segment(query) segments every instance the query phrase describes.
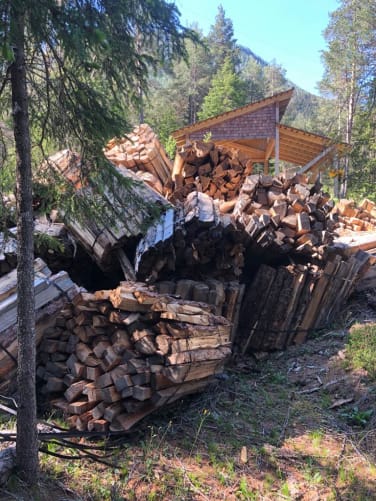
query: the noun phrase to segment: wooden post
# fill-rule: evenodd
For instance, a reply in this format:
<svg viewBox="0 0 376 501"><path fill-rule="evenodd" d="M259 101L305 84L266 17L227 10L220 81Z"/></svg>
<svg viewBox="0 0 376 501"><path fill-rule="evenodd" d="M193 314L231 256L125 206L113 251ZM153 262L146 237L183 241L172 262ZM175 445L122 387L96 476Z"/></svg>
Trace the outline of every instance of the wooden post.
<svg viewBox="0 0 376 501"><path fill-rule="evenodd" d="M266 159L264 161L264 174L267 175L269 174L269 161L270 160Z"/></svg>
<svg viewBox="0 0 376 501"><path fill-rule="evenodd" d="M269 160L271 156L273 149L275 145L275 138L268 138L267 141L266 150L265 148L264 168L264 174L268 175L269 173Z"/></svg>
<svg viewBox="0 0 376 501"><path fill-rule="evenodd" d="M275 128L276 126L275 133L275 170L274 175L279 175L279 102L277 102L276 105L276 123Z"/></svg>
<svg viewBox="0 0 376 501"><path fill-rule="evenodd" d="M338 199L340 198L339 187L339 179L337 174L334 178L334 189L333 187L334 193L334 197ZM336 172L338 172L340 165L339 166L339 161L338 154L335 155L334 165Z"/></svg>

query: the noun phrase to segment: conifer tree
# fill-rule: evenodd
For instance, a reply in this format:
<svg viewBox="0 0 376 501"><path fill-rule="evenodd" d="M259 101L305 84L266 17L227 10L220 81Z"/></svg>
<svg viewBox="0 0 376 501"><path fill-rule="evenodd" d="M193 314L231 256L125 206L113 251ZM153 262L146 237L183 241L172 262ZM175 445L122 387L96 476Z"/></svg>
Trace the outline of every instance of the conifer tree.
<svg viewBox="0 0 376 501"><path fill-rule="evenodd" d="M216 73L223 64L225 58L229 58L235 69L240 61L240 53L234 35L233 24L231 19L226 17L225 11L222 5L219 5L214 25L211 26L207 39L207 41L212 59L212 70L213 74Z"/></svg>
<svg viewBox="0 0 376 501"><path fill-rule="evenodd" d="M327 50L323 51L323 60L325 67L324 77L320 84L321 91L327 97L336 100L337 114L337 119L335 123L337 130L333 131L337 138L351 143L353 139L353 129L355 117L357 112L367 99L376 77L376 3L372 0L341 0L340 5L330 16L329 24L324 33L328 46ZM347 189L347 180L350 168L348 156L345 162L345 173L342 182L341 196L345 196Z"/></svg>
<svg viewBox="0 0 376 501"><path fill-rule="evenodd" d="M38 145L44 155L47 142L80 146L83 154L98 154L105 139L124 132L126 123L122 107L138 96L138 90L146 85L148 69L173 56L185 53L183 37L189 33L179 23L179 13L174 4L161 0L140 0L136 2L129 0L41 0L37 2L30 0L0 0L0 48L3 56L0 62L0 96L4 110L10 95L17 162L18 234L19 239L18 272L18 340L19 356L18 375L17 462L19 472L29 485L38 481L38 448L36 426L35 369L35 330L33 284L33 225L32 190L32 147ZM142 33L142 48L136 42L138 33Z"/></svg>
<svg viewBox="0 0 376 501"><path fill-rule="evenodd" d="M198 114L199 119L202 120L244 105L247 101L247 83L239 77L235 71L230 57L226 57L222 66L213 78L211 86L207 95L204 99L203 105L201 110Z"/></svg>

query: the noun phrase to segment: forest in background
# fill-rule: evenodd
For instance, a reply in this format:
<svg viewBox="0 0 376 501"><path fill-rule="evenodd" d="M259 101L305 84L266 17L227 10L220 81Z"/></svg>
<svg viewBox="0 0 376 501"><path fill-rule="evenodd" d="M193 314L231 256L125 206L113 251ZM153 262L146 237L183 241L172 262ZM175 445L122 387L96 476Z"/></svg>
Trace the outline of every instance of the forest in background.
<svg viewBox="0 0 376 501"><path fill-rule="evenodd" d="M197 33L199 44L186 41L188 59L169 64L149 78L149 92L143 99L137 115L132 116L133 121L146 121L156 130L171 155L174 146L171 142L170 133L178 128L294 87L295 91L282 122L288 125L331 137L335 140L350 143L353 147L349 158L344 159L339 174L343 195L359 199L365 196L375 197L373 186L376 180L376 5L372 0L342 0L338 9L330 14L330 22L323 35L328 46L322 55L325 71L322 79L318 84L319 96L307 92L288 79L285 69L275 61L267 62L249 48L238 45L232 20L228 17L220 4L208 35L203 34L198 25L190 27Z"/></svg>
<svg viewBox="0 0 376 501"><path fill-rule="evenodd" d="M80 102L83 128L77 132L90 138L97 133L90 117L90 97L100 93L103 122L109 124L109 118L113 116L113 127L107 131L107 140L119 131L130 130L135 124L145 122L151 125L159 136L169 155L173 158L175 146L170 134L178 128L294 87L294 95L282 120L285 124L330 137L335 140L351 143L352 151L348 158L343 160L339 174L343 195L357 199L375 197L373 187L376 180L376 4L371 0L341 0L339 8L330 14L330 22L323 34L328 48L323 52L324 74L318 85L319 96L307 92L288 79L286 70L275 61L267 62L250 48L239 45L236 39L236 28L220 4L213 16L213 23L208 33L204 34L198 24L190 27L194 35L186 38L184 43L185 57L179 58L167 53L157 64L151 63L153 49L145 43L144 35L136 32L133 46L143 62L131 68L133 75L127 77L130 83L127 93L119 92L114 95L110 86L100 79L100 72L95 63L80 71L87 70L86 83L87 103ZM52 127L56 132L53 140L35 140L40 136L43 118L51 104L47 104L48 86L40 93L42 85L37 72L42 69L37 66L30 79L31 105L30 115L35 142L44 147L33 149L34 165L38 165L45 155L67 146L79 149L84 142L86 153L92 139L72 140L69 130L69 118L56 115L62 108L57 102ZM2 112L0 118L2 137L0 147L4 166L0 171L0 191L7 192L12 188L15 179L9 96L2 88L1 96ZM9 48L5 45L2 50L3 71L9 60ZM60 76L50 69L49 76L51 89ZM71 109L72 124L80 111ZM74 99L81 100L79 88L74 90ZM328 179L330 189L332 180Z"/></svg>

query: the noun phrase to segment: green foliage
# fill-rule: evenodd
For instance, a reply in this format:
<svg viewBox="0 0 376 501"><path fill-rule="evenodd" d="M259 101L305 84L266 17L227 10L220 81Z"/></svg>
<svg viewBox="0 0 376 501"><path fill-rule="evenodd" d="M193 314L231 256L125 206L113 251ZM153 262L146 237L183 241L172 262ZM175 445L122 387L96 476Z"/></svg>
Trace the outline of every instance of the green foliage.
<svg viewBox="0 0 376 501"><path fill-rule="evenodd" d="M233 109L241 106L245 104L247 100L247 85L245 81L241 79L239 75L235 72L234 67L229 57L226 57L223 64L213 78L209 92L205 98L203 104L202 109L198 114L199 119L202 120Z"/></svg>
<svg viewBox="0 0 376 501"><path fill-rule="evenodd" d="M374 0L341 0L339 7L330 14L329 24L324 33L328 48L323 53L323 60L325 68L324 77L320 83L320 89L332 102L333 111L331 115L331 135L347 142L355 144L356 150L355 154L345 158L343 163L345 174L342 183L342 191L341 196L346 196L347 186L352 194L359 195L366 192L370 188L369 179L373 177L374 165L369 165L367 159L373 158L374 154L359 156L359 142L363 142L365 129L361 127L356 130L362 113L365 109L369 112L375 109L374 90L374 85L376 73L376 6ZM371 136L368 142L368 147L372 144Z"/></svg>
<svg viewBox="0 0 376 501"><path fill-rule="evenodd" d="M345 411L340 414L347 420L348 424L356 426L365 427L374 413L373 409L360 410L356 405L349 411Z"/></svg>
<svg viewBox="0 0 376 501"><path fill-rule="evenodd" d="M55 237L49 235L45 233L34 233L34 245L37 252L43 252L47 250L51 250L58 253L64 253L64 244Z"/></svg>
<svg viewBox="0 0 376 501"><path fill-rule="evenodd" d="M168 135L174 130L186 124L197 122L197 113L201 106L204 97L207 93L210 85L211 74L210 63L210 54L199 31L195 31L197 43L190 40L185 40L185 47L188 57L172 63L166 67L164 72L158 72L150 81L150 90L148 94L148 100L145 104L145 119L157 132L160 137Z"/></svg>
<svg viewBox="0 0 376 501"><path fill-rule="evenodd" d="M176 151L177 143L176 145L176 140L171 136L170 135L164 143L164 147L168 156L170 159L174 159Z"/></svg>
<svg viewBox="0 0 376 501"><path fill-rule="evenodd" d="M219 5L214 25L211 28L207 39L212 60L213 73L216 73L222 65L225 59L229 59L235 68L240 63L240 48L238 47L234 38L233 24L231 19L226 17L224 9L222 5Z"/></svg>
<svg viewBox="0 0 376 501"><path fill-rule="evenodd" d="M251 490L248 486L247 480L244 476L240 481L236 495L237 495L237 499L239 499L243 501L255 501L259 498L257 492L252 489Z"/></svg>
<svg viewBox="0 0 376 501"><path fill-rule="evenodd" d="M349 197L353 198L359 201L365 197L370 199L376 201L376 195L374 187L376 183L376 109L373 109L369 104L367 108L360 110L357 114L355 118L353 134L354 144L351 154L351 162L352 168L349 174Z"/></svg>
<svg viewBox="0 0 376 501"><path fill-rule="evenodd" d="M210 130L209 132L205 133L203 138L203 142L207 143L211 141L212 139L212 134Z"/></svg>
<svg viewBox="0 0 376 501"><path fill-rule="evenodd" d="M356 324L350 330L348 342L346 346L346 358L351 367L358 369L365 369L370 377L374 379L376 378L376 324L366 324L360 325Z"/></svg>
<svg viewBox="0 0 376 501"><path fill-rule="evenodd" d="M150 72L161 64L171 63L174 58L186 57L185 38L196 39L194 32L185 28L180 24L178 11L175 4L160 0L142 0L136 4L123 0L112 2L105 0L94 2L59 2L48 0L39 3L37 9L31 0L26 0L18 5L24 14L26 28L27 74L28 93L31 97L29 105L30 122L34 159L37 164L50 151L69 146L80 150L87 157L95 158L102 155L103 144L111 137L121 135L129 128L128 119L130 105L139 103L140 91L146 89ZM1 100L3 119L8 118L10 103L7 74L11 60L5 55L14 35L14 25L7 2L0 2L0 46L5 54L0 66L0 89L4 85ZM3 183L8 187L14 179L13 172Z"/></svg>

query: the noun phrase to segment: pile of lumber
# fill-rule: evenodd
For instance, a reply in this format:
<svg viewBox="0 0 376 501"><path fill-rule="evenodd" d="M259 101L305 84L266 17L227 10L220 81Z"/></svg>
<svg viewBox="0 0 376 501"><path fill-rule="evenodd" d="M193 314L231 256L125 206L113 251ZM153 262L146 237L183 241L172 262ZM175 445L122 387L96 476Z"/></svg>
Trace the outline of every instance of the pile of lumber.
<svg viewBox="0 0 376 501"><path fill-rule="evenodd" d="M376 204L372 201L368 199L365 199L357 206L353 199L342 199L335 205L335 211L338 215L338 222L337 229L344 233L349 230L357 232L362 231L376 231Z"/></svg>
<svg viewBox="0 0 376 501"><path fill-rule="evenodd" d="M136 249L135 268L138 278L150 282L163 279L191 277L201 278L203 277L218 278L229 281L238 279L242 272L244 261L244 243L242 239L243 232L239 232L228 214L222 215L219 210L218 205L210 196L200 192L190 192L181 208L168 210L158 222L150 227L145 236L141 240Z"/></svg>
<svg viewBox="0 0 376 501"><path fill-rule="evenodd" d="M119 262L127 278L134 278L134 271L122 249L123 246L144 234L146 228L152 221L155 213L168 207L168 202L143 182L142 184L134 173L124 168L116 168L109 164L104 177L106 181L106 189L95 190L95 186L91 187L83 176L84 170L79 156L68 150L63 150L48 158L48 163L76 188L76 193L78 205L82 209L79 216L75 217L66 215L65 222L70 233L79 241L89 254L104 272L110 270Z"/></svg>
<svg viewBox="0 0 376 501"><path fill-rule="evenodd" d="M79 289L70 279L66 272L62 271L53 275L44 262L39 258L34 261L34 285L36 320L36 332L37 344L41 339L45 328L53 323L56 316L65 304L71 301L78 294ZM0 278L0 384L0 392L8 389L14 382L14 376L17 365L17 276L16 269Z"/></svg>
<svg viewBox="0 0 376 501"><path fill-rule="evenodd" d="M290 345L304 342L309 331L322 328L330 321L350 295L354 288L360 275L365 272L369 264L369 254L360 250L345 262L338 254L322 268L315 265L294 265L274 267L263 265L259 268L253 280L247 288L240 315L240 330L236 342L240 351L244 353L248 351L266 351L285 348Z"/></svg>
<svg viewBox="0 0 376 501"><path fill-rule="evenodd" d="M366 251L369 256L370 267L363 276L361 276L359 281L356 286L356 291L361 291L369 289L376 288L376 230L372 231L361 231L357 232L351 231L347 231L342 235L336 238L332 247L332 251L343 256L345 259L353 255L360 250Z"/></svg>
<svg viewBox="0 0 376 501"><path fill-rule="evenodd" d="M172 165L158 139L158 138L148 124L142 124L135 127L131 133L121 138L114 138L109 141L104 150L104 154L110 162L119 167L124 167L134 172L138 177L157 191L164 194L166 189L171 185L171 175Z"/></svg>
<svg viewBox="0 0 376 501"><path fill-rule="evenodd" d="M8 234L0 233L0 277L8 273L12 270L17 266L17 240Z"/></svg>
<svg viewBox="0 0 376 501"><path fill-rule="evenodd" d="M74 251L75 253L75 245L71 238L69 238L66 227L63 223L54 223L44 218L34 219L34 253L45 261L47 265L50 269L59 271L62 269L66 270L72 266ZM5 238L3 233L0 233L0 276L8 273L17 266L17 227L8 228Z"/></svg>
<svg viewBox="0 0 376 501"><path fill-rule="evenodd" d="M235 337L238 325L240 309L244 295L245 285L236 281L228 282L212 279L207 279L207 281L196 281L189 279L183 279L179 280L161 281L154 284L160 294L172 294L177 296L184 300L195 301L212 305L214 308L214 314L225 317L231 324L231 340Z"/></svg>
<svg viewBox="0 0 376 501"><path fill-rule="evenodd" d="M174 185L174 189L170 196L170 200L173 202L184 200L191 191L199 191L207 194L215 199L232 202L237 196L246 176L252 173L253 164L246 155L238 150L228 148L221 146L215 146L213 142L195 141L193 143L183 147L179 151L176 155L172 173L172 178Z"/></svg>
<svg viewBox="0 0 376 501"><path fill-rule="evenodd" d="M159 293L142 283L124 282L116 289L80 294L63 310L52 328L46 329L40 351L40 363L37 370L37 375L43 383L42 391L54 398L53 404L67 415L70 425L80 430L126 430L148 413L181 397L204 389L223 368L225 361L230 354L230 324L225 318L212 313L213 307L207 304L178 299L174 296Z"/></svg>
<svg viewBox="0 0 376 501"><path fill-rule="evenodd" d="M335 215L331 214L334 204L329 195L321 192L319 184L308 184L305 175L297 174L290 178L280 176L276 177L260 174L247 176L241 189L232 214L238 226L243 229L250 236L252 244L264 250L270 248L278 254L291 252L305 254L313 258L319 258L324 256L327 246L333 242L333 231L337 222Z"/></svg>

